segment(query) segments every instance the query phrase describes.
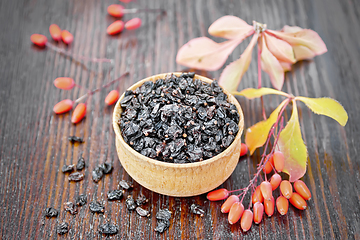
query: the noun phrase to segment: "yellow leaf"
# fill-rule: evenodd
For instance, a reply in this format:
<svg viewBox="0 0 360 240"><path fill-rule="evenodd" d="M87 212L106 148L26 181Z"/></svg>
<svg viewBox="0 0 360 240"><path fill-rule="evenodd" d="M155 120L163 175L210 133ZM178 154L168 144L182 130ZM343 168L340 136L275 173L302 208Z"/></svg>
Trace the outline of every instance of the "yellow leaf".
<svg viewBox="0 0 360 240"><path fill-rule="evenodd" d="M245 142L249 149L251 156L255 150L259 147L263 146L265 143L267 139L270 130L274 123L275 123L279 113L287 101L287 99L286 99L273 111L268 119L257 123L251 127L247 129L245 138Z"/></svg>
<svg viewBox="0 0 360 240"><path fill-rule="evenodd" d="M281 95L286 97L290 97L290 95L284 92L270 88L264 88L256 89L252 88L248 88L246 89L245 89L240 92L234 91L236 92L232 92L233 95L237 95L247 97L245 98L251 99L258 98L262 96L272 94Z"/></svg>
<svg viewBox="0 0 360 240"><path fill-rule="evenodd" d="M329 117L332 118L338 122L343 126L345 126L348 120L348 115L347 113L340 103L333 99L329 98L316 98L298 97L294 98L303 102L314 112L314 113L324 115Z"/></svg>
<svg viewBox="0 0 360 240"><path fill-rule="evenodd" d="M298 113L296 103L296 101L293 101L293 109L291 117L289 121L285 127L281 132L279 136L278 142L278 146L283 154L284 154L285 160L283 172L287 173L290 177L289 181L292 182L296 181L304 175L306 171L307 153L307 149L302 139L300 127L298 119Z"/></svg>

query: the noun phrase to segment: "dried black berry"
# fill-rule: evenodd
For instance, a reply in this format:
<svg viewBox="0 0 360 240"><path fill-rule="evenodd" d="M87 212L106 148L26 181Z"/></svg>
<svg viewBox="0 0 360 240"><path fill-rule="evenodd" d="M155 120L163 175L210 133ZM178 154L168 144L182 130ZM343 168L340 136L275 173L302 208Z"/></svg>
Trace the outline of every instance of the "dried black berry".
<svg viewBox="0 0 360 240"><path fill-rule="evenodd" d="M150 215L149 211L146 210L141 208L142 207L136 207L136 210L137 214L143 217L149 217Z"/></svg>
<svg viewBox="0 0 360 240"><path fill-rule="evenodd" d="M139 206L144 204L149 201L148 200L144 195L143 195L139 195L136 200L136 204Z"/></svg>
<svg viewBox="0 0 360 240"><path fill-rule="evenodd" d="M209 84L196 79L194 73L182 73L179 77L170 74L163 79L159 79L154 83L148 81L134 91L127 91L125 96L121 102L123 112L118 122L124 139L131 147L141 154L150 158L173 163L185 163L202 161L213 157L225 150L232 142L238 131L239 115L235 105L229 102L226 95L216 81Z"/></svg>
<svg viewBox="0 0 360 240"><path fill-rule="evenodd" d="M69 181L76 181L74 182L80 181L84 179L84 175L82 173L78 172L75 172L71 174L68 176Z"/></svg>
<svg viewBox="0 0 360 240"><path fill-rule="evenodd" d="M161 220L170 220L172 212L167 209L161 209L163 210L159 210L156 214L156 219Z"/></svg>
<svg viewBox="0 0 360 240"><path fill-rule="evenodd" d="M64 202L64 207L65 211L67 211L71 213L73 215L77 214L77 209L75 204L71 202L66 202L65 204Z"/></svg>
<svg viewBox="0 0 360 240"><path fill-rule="evenodd" d="M66 234L68 232L69 228L69 227L68 223L64 222L59 224L58 224L56 228L57 233L60 235Z"/></svg>
<svg viewBox="0 0 360 240"><path fill-rule="evenodd" d="M205 212L199 205L193 204L192 204L190 208L190 210L192 213L200 215L201 217L204 216Z"/></svg>
<svg viewBox="0 0 360 240"><path fill-rule="evenodd" d="M123 191L121 190L111 190L113 191L109 191L107 194L108 201L109 200L120 200L123 196Z"/></svg>
<svg viewBox="0 0 360 240"><path fill-rule="evenodd" d="M51 207L47 208L45 210L45 216L48 217L57 217L58 215L58 210L55 209Z"/></svg>
<svg viewBox="0 0 360 240"><path fill-rule="evenodd" d="M95 202L91 202L89 205L89 207L90 211L91 211L95 213L104 213L105 209L105 207L103 205L96 201L93 201Z"/></svg>
<svg viewBox="0 0 360 240"><path fill-rule="evenodd" d="M78 170L82 170L85 166L85 161L83 157L81 156L80 156L76 165L76 169Z"/></svg>
<svg viewBox="0 0 360 240"><path fill-rule="evenodd" d="M157 223L157 227L156 225L155 231L156 231L160 233L162 233L169 228L170 225L170 221L166 220L158 220Z"/></svg>
<svg viewBox="0 0 360 240"><path fill-rule="evenodd" d="M133 186L130 182L129 182L125 180L121 180L119 183L119 184L122 188L127 190L134 187Z"/></svg>
<svg viewBox="0 0 360 240"><path fill-rule="evenodd" d="M92 172L92 178L94 182L96 182L100 181L104 174L103 171L103 169L99 167L95 168Z"/></svg>
<svg viewBox="0 0 360 240"><path fill-rule="evenodd" d="M76 205L81 206L85 205L87 202L87 198L86 194L83 194L79 195L76 199Z"/></svg>
<svg viewBox="0 0 360 240"><path fill-rule="evenodd" d="M73 164L71 165L65 165L62 167L62 171L63 173L68 172L72 172L74 169L74 165Z"/></svg>
<svg viewBox="0 0 360 240"><path fill-rule="evenodd" d="M71 143L75 143L76 142L80 143L84 143L84 142L83 138L74 136L69 136L68 139Z"/></svg>
<svg viewBox="0 0 360 240"><path fill-rule="evenodd" d="M128 196L128 197L125 202L126 206L128 210L134 210L137 206L132 196Z"/></svg>
<svg viewBox="0 0 360 240"><path fill-rule="evenodd" d="M102 234L109 235L113 235L118 233L118 227L116 225L109 223L104 223L106 224L99 225L99 232Z"/></svg>
<svg viewBox="0 0 360 240"><path fill-rule="evenodd" d="M99 167L100 168L101 168L104 174L108 174L109 173L112 171L112 167L113 168L111 163L102 163L104 164L100 164Z"/></svg>

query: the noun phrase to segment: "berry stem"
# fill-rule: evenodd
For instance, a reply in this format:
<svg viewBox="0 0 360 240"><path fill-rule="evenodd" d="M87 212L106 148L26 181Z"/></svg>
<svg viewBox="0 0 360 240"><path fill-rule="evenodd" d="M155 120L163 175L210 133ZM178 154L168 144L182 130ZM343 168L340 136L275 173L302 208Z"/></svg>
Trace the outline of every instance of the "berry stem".
<svg viewBox="0 0 360 240"><path fill-rule="evenodd" d="M262 76L261 75L262 70L261 69L261 52L260 43L258 43L257 46L257 62L258 78L258 88L259 90L262 86L261 79ZM267 119L265 111L264 102L263 97L259 98L261 99L262 113L264 120L266 120ZM262 34L260 34L259 38L261 39Z"/></svg>
<svg viewBox="0 0 360 240"><path fill-rule="evenodd" d="M98 63L103 62L107 62L112 64L114 63L113 59L101 58L90 58L83 56L79 55L75 55L61 48L57 47L54 45L48 42L47 41L46 46L55 51L59 53L72 58L76 60L90 61L93 62Z"/></svg>
<svg viewBox="0 0 360 240"><path fill-rule="evenodd" d="M98 88L91 91L89 91L85 94L74 101L74 103L77 103L81 101L85 98L92 95L97 92L104 88L108 87L109 86L115 82L121 80L121 79L129 74L129 72L126 72L119 77Z"/></svg>

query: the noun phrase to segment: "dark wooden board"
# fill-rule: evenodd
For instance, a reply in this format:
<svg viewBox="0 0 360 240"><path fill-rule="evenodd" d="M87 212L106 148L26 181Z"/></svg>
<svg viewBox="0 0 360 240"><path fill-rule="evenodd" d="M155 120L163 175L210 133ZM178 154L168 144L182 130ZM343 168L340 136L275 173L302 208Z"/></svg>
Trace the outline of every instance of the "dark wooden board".
<svg viewBox="0 0 360 240"><path fill-rule="evenodd" d="M124 21L136 16L143 19L142 28L111 37L106 34L106 27L115 20L106 14L107 5L119 2L115 0L29 0L0 1L0 218L0 239L52 239L56 238L89 239L102 237L97 230L100 223L110 220L118 225L120 230L114 239L305 239L360 239L360 161L358 156L360 136L359 124L360 114L360 67L360 2L355 0L327 0L223 1L218 0L154 1L139 0L127 4L127 8L165 8L167 15L144 13L125 15ZM54 104L65 98L75 99L85 93L84 89L76 88L70 91L57 90L52 83L56 77L65 76L73 77L77 83L89 89L100 87L106 80L109 64L86 63L82 64L49 49L39 49L31 44L30 37L33 33L44 34L49 37L48 28L50 24L55 23L74 34L74 42L67 49L75 54L93 57L104 57L114 59L115 63L110 78L114 78L129 70L130 75L118 84L121 92L139 80L148 76L165 72L189 70L175 63L176 51L185 43L195 37L208 36L207 29L213 21L226 14L238 16L249 23L253 20L266 23L270 29L279 29L286 25L295 25L316 30L328 46L328 52L311 60L297 63L291 72L287 73L283 90L293 94L311 97L329 96L341 102L349 114L348 124L344 128L331 119L314 114L301 103L300 112L302 132L309 154L307 173L303 179L310 189L313 196L306 211L299 211L291 206L286 217L276 213L270 218L265 217L261 224L253 225L248 233L241 232L239 224L229 225L226 216L220 212L221 202L208 202L205 195L188 198L177 198L160 195L145 189L135 182L133 191L125 193L136 196L143 193L150 201L144 207L152 212L150 218L143 218L125 208L124 201L110 203L105 199L107 191L116 188L121 178L132 181L119 162L115 148L115 136L111 124L113 107L105 107L104 100L107 93L117 85L104 89L89 99L86 119L76 125L70 123L71 114L53 115L52 108ZM235 172L222 186L231 189L244 187L255 170L260 154L259 150L251 157L241 158ZM106 211L104 215L90 213L87 206L80 208L78 214L73 216L63 210L63 203L74 199L80 193L86 193L89 199L105 200ZM86 160L85 179L78 183L70 183L60 169L64 164L75 163L81 154ZM244 110L246 128L261 120L260 101L237 98ZM173 213L170 229L163 234L155 233L155 211L168 207ZM91 180L91 169L105 161L112 162L115 170L97 184ZM253 61L238 88L257 87L257 73L254 52ZM43 209L51 206L61 210L58 219L43 219ZM55 229L57 222L67 221L70 225L70 232L64 236L57 235ZM202 205L206 212L203 218L189 213L191 203ZM273 96L267 98L266 110L268 115L282 99ZM237 59L248 43L248 38L231 55L227 63ZM86 143L72 145L66 140L69 135L83 136ZM198 72L212 78L218 78L223 68L215 72ZM264 86L270 86L269 77L263 73ZM49 41L65 49L65 44Z"/></svg>

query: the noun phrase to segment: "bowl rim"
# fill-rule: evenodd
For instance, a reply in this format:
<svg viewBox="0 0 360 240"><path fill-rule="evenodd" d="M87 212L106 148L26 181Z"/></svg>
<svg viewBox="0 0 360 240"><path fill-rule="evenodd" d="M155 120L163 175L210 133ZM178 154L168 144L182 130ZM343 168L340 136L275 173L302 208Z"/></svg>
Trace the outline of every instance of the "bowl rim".
<svg viewBox="0 0 360 240"><path fill-rule="evenodd" d="M241 143L241 136L243 131L244 125L244 118L241 106L234 96L230 93L227 90L223 89L224 92L236 107L240 116L240 119L238 124L239 130L231 145L224 150L224 151L213 157L202 161L190 163L171 163L165 162L147 157L138 152L128 145L123 138L121 134L120 127L118 123L118 116L122 111L120 104L121 100L124 98L125 92L121 95L116 104L113 111L113 126L116 136L116 140L120 141L122 146L126 148L126 150L130 152L138 158L150 164L166 168L174 168L187 169L192 168L199 167L210 164L213 162L217 161L225 155L228 155L232 149L234 144L236 144L240 138ZM159 79L164 79L167 75L171 74L179 76L184 72L171 72L169 73L163 73L154 75L143 79L130 86L127 90L134 90L145 82L150 81L154 82ZM196 74L195 73L194 79L196 78L208 83L215 81L206 77Z"/></svg>

